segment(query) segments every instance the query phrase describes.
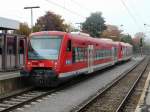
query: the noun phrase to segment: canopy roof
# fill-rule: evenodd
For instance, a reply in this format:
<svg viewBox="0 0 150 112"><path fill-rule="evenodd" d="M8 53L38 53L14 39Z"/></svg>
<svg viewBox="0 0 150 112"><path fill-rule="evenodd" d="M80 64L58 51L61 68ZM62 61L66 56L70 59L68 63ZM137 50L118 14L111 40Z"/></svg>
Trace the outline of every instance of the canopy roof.
<svg viewBox="0 0 150 112"><path fill-rule="evenodd" d="M19 21L14 20L1 17L0 18L0 30L14 30L19 29Z"/></svg>

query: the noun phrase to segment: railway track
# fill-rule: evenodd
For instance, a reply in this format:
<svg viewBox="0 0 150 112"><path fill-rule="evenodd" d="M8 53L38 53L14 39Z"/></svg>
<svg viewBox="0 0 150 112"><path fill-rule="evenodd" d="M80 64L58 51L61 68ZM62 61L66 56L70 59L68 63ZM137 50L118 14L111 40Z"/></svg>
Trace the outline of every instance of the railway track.
<svg viewBox="0 0 150 112"><path fill-rule="evenodd" d="M149 62L145 72L144 73L140 79L137 85L132 93L127 100L124 107L123 108L122 112L131 112L136 111L136 108L138 104L142 94L143 90L144 87L145 89L145 85L149 74L150 68L150 62Z"/></svg>
<svg viewBox="0 0 150 112"><path fill-rule="evenodd" d="M39 88L31 87L31 88L26 90L12 95L2 98L0 98L0 112L7 112L12 111L25 105L25 104L29 104L35 101L44 97L52 94L53 93L57 92L61 90L66 89L85 80L93 77L91 76L87 76L83 77L76 77L75 80L73 79L70 80L63 84L63 85L56 88L48 88L47 90L47 88L40 90Z"/></svg>
<svg viewBox="0 0 150 112"><path fill-rule="evenodd" d="M99 91L88 99L81 104L74 108L71 112L107 112L122 112L124 108L124 104L125 105L128 98L133 91L136 85L141 77L145 71L147 67L149 61L149 57L145 59L139 64L138 64L129 71L127 72L129 73L124 74L117 79L111 83L109 84L103 89Z"/></svg>
<svg viewBox="0 0 150 112"><path fill-rule="evenodd" d="M43 90L35 89L33 88L32 90L23 92L6 98L0 99L0 112L3 112L12 111L25 105L25 104L29 104L33 102L39 100L37 99L41 99L46 96L64 89L66 89L85 80L93 77L96 76L96 75L97 74L98 74L100 73L95 73L95 74L95 75L93 73L94 76L90 76L92 75L76 78L75 80L71 80L68 82L57 88L52 89L48 90ZM103 72L106 70L109 70L107 68L103 71L104 70L100 71ZM108 68L110 69L112 68Z"/></svg>
<svg viewBox="0 0 150 112"><path fill-rule="evenodd" d="M39 90L33 90L35 89L31 90L27 92L21 93L17 95L12 96L4 99L0 99L3 101L0 101L0 112L7 112L13 110L26 104L41 98L45 96L55 92L56 90L57 92L57 89L45 90L46 91L42 90L41 91Z"/></svg>

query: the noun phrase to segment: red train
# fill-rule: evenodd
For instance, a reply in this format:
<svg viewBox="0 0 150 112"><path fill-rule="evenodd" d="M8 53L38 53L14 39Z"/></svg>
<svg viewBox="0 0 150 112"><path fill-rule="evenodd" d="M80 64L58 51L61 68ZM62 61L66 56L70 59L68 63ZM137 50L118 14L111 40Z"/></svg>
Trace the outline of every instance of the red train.
<svg viewBox="0 0 150 112"><path fill-rule="evenodd" d="M93 38L86 34L80 33L69 33L57 31L44 31L40 32L32 33L29 40L28 44L26 60L26 64L21 73L25 76L28 76L29 80L30 78L33 84L37 86L53 86L57 84L63 79L67 79L71 77L76 76L80 74L87 74L104 68L113 65L119 61L128 60L132 57L132 46L129 44L121 42L115 42L110 39L105 39Z"/></svg>

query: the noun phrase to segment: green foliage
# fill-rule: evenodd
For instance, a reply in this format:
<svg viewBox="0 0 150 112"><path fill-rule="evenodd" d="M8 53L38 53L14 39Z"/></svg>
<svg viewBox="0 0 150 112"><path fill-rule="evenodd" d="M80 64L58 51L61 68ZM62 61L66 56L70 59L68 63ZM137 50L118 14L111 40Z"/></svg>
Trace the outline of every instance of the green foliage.
<svg viewBox="0 0 150 112"><path fill-rule="evenodd" d="M29 36L30 32L31 34L31 29L29 27L27 23L20 23L20 25L19 30L16 30L15 33L21 35Z"/></svg>
<svg viewBox="0 0 150 112"><path fill-rule="evenodd" d="M130 35L122 35L121 40L121 41L126 43L133 44L132 39Z"/></svg>
<svg viewBox="0 0 150 112"><path fill-rule="evenodd" d="M92 13L86 20L82 25L82 30L83 32L88 33L93 37L100 37L100 36L102 32L102 31L106 29L106 27L104 23L105 23L103 16L102 18L102 13L100 12L94 12L96 13Z"/></svg>
<svg viewBox="0 0 150 112"><path fill-rule="evenodd" d="M36 23L34 27L33 28L33 32L42 31L54 30L61 31L66 31L68 27L68 25L64 23L64 19L62 19L60 15L54 14L53 12L48 11L45 15L38 18Z"/></svg>
<svg viewBox="0 0 150 112"><path fill-rule="evenodd" d="M32 27L32 32L39 32L40 30L40 26L36 25Z"/></svg>
<svg viewBox="0 0 150 112"><path fill-rule="evenodd" d="M66 24L66 32L75 32L76 30L74 26L70 23L71 24Z"/></svg>

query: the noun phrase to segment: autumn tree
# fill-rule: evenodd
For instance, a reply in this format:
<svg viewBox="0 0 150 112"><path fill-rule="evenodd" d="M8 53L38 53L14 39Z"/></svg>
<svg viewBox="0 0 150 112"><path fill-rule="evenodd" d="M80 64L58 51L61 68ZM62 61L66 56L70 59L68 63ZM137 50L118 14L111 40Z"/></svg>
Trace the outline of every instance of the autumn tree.
<svg viewBox="0 0 150 112"><path fill-rule="evenodd" d="M143 32L139 32L137 33L136 33L133 39L133 47L135 52L139 52L140 51L140 47L144 46L145 42L144 43L145 34Z"/></svg>
<svg viewBox="0 0 150 112"><path fill-rule="evenodd" d="M107 29L103 31L101 36L104 38L109 38L115 41L120 41L121 31L122 30L118 30L120 29L116 26L114 25L107 25L107 27L106 25Z"/></svg>
<svg viewBox="0 0 150 112"><path fill-rule="evenodd" d="M137 33L136 33L133 39L133 44L137 46L140 46L140 44L144 44L144 39L145 35L143 32L139 32ZM142 41L143 43L141 43Z"/></svg>
<svg viewBox="0 0 150 112"><path fill-rule="evenodd" d="M68 27L68 25L64 23L64 19L61 19L63 18L59 15L52 12L48 11L45 15L38 18L36 23L34 27L33 28L33 32L38 31L44 31L53 30L62 31L66 31Z"/></svg>
<svg viewBox="0 0 150 112"><path fill-rule="evenodd" d="M121 41L126 43L133 44L131 35L127 34L129 35L122 34L121 39Z"/></svg>
<svg viewBox="0 0 150 112"><path fill-rule="evenodd" d="M20 23L19 27L20 28L13 33L15 33L21 35L29 36L30 32L31 34L31 29L29 27L27 23Z"/></svg>
<svg viewBox="0 0 150 112"><path fill-rule="evenodd" d="M104 17L103 19L102 14L101 12L94 12L96 13L92 13L89 17L88 16L86 20L82 25L82 31L86 33L88 33L93 37L100 37L101 34L104 29L105 31L106 27L104 23L105 23Z"/></svg>
<svg viewBox="0 0 150 112"><path fill-rule="evenodd" d="M64 24L66 25L66 32L75 32L76 30L74 26L73 27L72 23L68 23Z"/></svg>

